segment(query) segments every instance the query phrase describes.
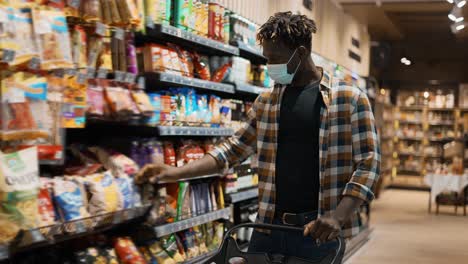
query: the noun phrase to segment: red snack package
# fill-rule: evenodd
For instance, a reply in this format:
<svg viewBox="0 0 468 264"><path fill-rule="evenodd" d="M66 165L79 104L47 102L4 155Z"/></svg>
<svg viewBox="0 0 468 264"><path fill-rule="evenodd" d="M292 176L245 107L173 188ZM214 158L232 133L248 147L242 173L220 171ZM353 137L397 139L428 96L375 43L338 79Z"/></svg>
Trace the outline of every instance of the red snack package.
<svg viewBox="0 0 468 264"><path fill-rule="evenodd" d="M104 112L104 96L103 89L97 82L97 80L89 80L88 82L87 97L87 107L86 112L88 115L95 116L103 116Z"/></svg>
<svg viewBox="0 0 468 264"><path fill-rule="evenodd" d="M197 76L201 79L205 80L209 80L211 79L211 75L209 65L208 58L205 56L200 56L199 54L195 53L193 55L193 60L194 66Z"/></svg>
<svg viewBox="0 0 468 264"><path fill-rule="evenodd" d="M212 77L212 81L215 82L221 82L226 79L232 66L232 62L230 62L223 65L215 71L213 76Z"/></svg>
<svg viewBox="0 0 468 264"><path fill-rule="evenodd" d="M125 264L145 264L147 263L141 254L136 247L132 240L128 237L120 237L115 239L114 246L115 250L120 261L120 263Z"/></svg>
<svg viewBox="0 0 468 264"><path fill-rule="evenodd" d="M55 213L49 189L50 188L52 183L46 178L40 178L41 184L39 191L38 197L39 213L40 218L39 221L39 226L41 227L53 225L55 222Z"/></svg>
<svg viewBox="0 0 468 264"><path fill-rule="evenodd" d="M164 160L165 164L170 165L175 167L176 165L176 157L174 147L172 143L170 142L164 142Z"/></svg>

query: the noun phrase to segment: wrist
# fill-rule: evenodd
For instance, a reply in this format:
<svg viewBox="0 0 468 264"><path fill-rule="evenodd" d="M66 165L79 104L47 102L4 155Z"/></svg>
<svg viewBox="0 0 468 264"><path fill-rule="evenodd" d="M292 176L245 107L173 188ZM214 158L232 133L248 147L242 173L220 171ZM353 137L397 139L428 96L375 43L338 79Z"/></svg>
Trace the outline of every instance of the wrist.
<svg viewBox="0 0 468 264"><path fill-rule="evenodd" d="M343 227L346 221L346 217L337 212L335 212L330 216L340 225L338 226Z"/></svg>

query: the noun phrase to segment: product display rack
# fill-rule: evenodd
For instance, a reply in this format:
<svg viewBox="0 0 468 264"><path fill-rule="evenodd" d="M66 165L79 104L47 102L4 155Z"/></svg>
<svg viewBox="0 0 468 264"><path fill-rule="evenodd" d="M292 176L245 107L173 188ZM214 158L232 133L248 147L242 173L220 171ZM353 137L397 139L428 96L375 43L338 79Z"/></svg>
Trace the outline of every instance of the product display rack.
<svg viewBox="0 0 468 264"><path fill-rule="evenodd" d="M248 45L241 41L237 41L233 43L232 44L238 47L240 56L248 59L252 62L258 64L266 64L267 60L267 58L263 56L262 52L258 49L249 45Z"/></svg>
<svg viewBox="0 0 468 264"><path fill-rule="evenodd" d="M183 220L172 223L162 225L153 227L153 230L157 238L158 237L162 237L174 233L181 231L200 225L217 220L222 219L229 219L231 216L232 208L229 207L211 212Z"/></svg>
<svg viewBox="0 0 468 264"><path fill-rule="evenodd" d="M227 195L227 201L229 201L231 203L236 203L244 201L251 199L257 198L259 193L258 188L259 187L255 187L250 189L236 192L237 193L232 193Z"/></svg>

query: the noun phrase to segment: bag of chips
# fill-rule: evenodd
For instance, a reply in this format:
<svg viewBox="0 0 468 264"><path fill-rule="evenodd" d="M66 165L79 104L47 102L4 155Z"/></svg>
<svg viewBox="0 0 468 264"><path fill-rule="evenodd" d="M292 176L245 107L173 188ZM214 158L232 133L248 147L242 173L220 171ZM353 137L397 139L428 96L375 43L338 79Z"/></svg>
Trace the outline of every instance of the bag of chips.
<svg viewBox="0 0 468 264"><path fill-rule="evenodd" d="M96 174L85 177L85 182L91 195L89 202L89 212L93 215L97 215L105 213L117 211L123 208L122 198L117 185L111 172L108 171L102 174Z"/></svg>
<svg viewBox="0 0 468 264"><path fill-rule="evenodd" d="M38 191L40 186L39 175L39 167L37 157L37 147L30 148L8 154L0 153L0 245L10 241L16 236L20 229L25 229L36 228L38 225L39 214L38 203Z"/></svg>
<svg viewBox="0 0 468 264"><path fill-rule="evenodd" d="M162 246L164 249L172 259L177 262L177 263L182 262L185 260L184 258L179 252L175 236L174 234L171 235L162 239Z"/></svg>
<svg viewBox="0 0 468 264"><path fill-rule="evenodd" d="M176 261L170 257L168 253L164 250L159 241L155 241L151 243L150 243L148 247L149 250L155 259L157 260L158 264L176 264Z"/></svg>
<svg viewBox="0 0 468 264"><path fill-rule="evenodd" d="M120 263L125 264L145 264L147 263L141 254L136 247L132 240L128 237L120 237L115 239L114 243L114 247L118 257L119 257Z"/></svg>
<svg viewBox="0 0 468 264"><path fill-rule="evenodd" d="M43 227L44 226L54 225L56 219L55 212L53 205L51 193L53 183L50 179L46 178L41 178L40 181L41 183L38 196L39 214L40 218L39 219L39 226Z"/></svg>
<svg viewBox="0 0 468 264"><path fill-rule="evenodd" d="M89 217L89 212L88 214L87 207L86 194L82 184L77 181L73 180L66 180L59 178L55 178L53 183L54 193L54 200L58 210L57 210L63 220L68 221Z"/></svg>
<svg viewBox="0 0 468 264"><path fill-rule="evenodd" d="M122 200L122 205L123 209L126 209L134 207L134 191L132 182L130 178L125 176L123 177L115 178L115 181L118 187Z"/></svg>

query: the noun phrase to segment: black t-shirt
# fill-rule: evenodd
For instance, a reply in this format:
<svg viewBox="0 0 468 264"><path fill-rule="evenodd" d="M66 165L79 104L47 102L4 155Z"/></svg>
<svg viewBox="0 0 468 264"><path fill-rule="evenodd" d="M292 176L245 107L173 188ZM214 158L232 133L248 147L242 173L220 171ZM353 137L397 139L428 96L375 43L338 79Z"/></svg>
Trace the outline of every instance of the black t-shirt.
<svg viewBox="0 0 468 264"><path fill-rule="evenodd" d="M280 114L276 168L276 208L281 211L295 213L302 213L314 211L318 209L318 199L320 185L319 180L319 140L320 118L320 111L323 104L323 100L319 88L319 82L305 87L287 87L284 92L281 103Z"/></svg>

